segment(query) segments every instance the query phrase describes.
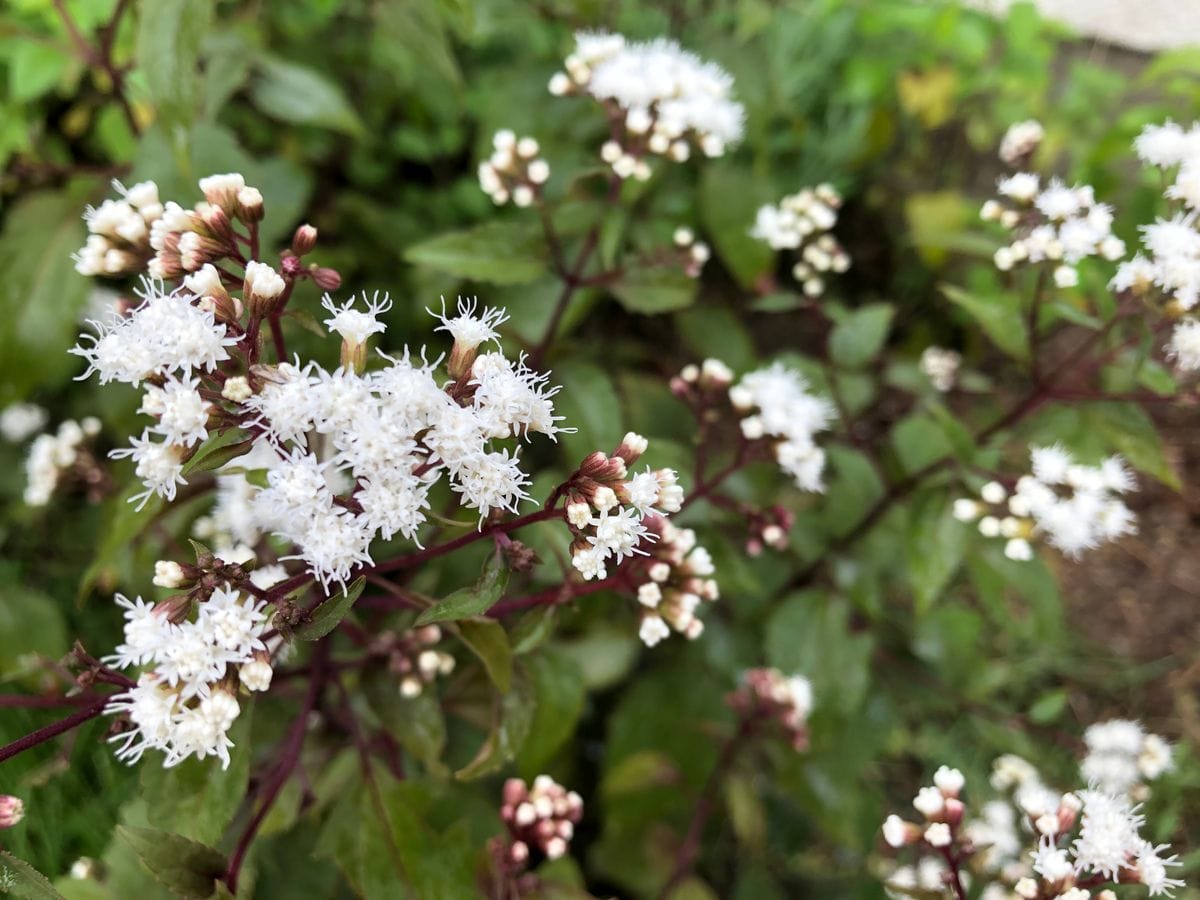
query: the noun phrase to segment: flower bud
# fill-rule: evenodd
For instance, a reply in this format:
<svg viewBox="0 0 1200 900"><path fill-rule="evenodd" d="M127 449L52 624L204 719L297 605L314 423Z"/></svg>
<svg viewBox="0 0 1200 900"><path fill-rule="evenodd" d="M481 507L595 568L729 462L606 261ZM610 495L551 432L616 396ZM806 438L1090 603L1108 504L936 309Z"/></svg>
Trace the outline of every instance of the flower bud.
<svg viewBox="0 0 1200 900"><path fill-rule="evenodd" d="M296 229L293 236L291 246L292 253L297 257L301 257L314 250L318 236L318 230L310 224L303 224Z"/></svg>
<svg viewBox="0 0 1200 900"><path fill-rule="evenodd" d="M255 224L261 221L265 214L263 196L257 188L247 186L238 191L236 197L237 204L235 213L238 219L246 224Z"/></svg>
<svg viewBox="0 0 1200 900"><path fill-rule="evenodd" d="M252 315L259 317L269 316L277 309L278 302L286 287L286 282L270 265L256 261L250 261L246 266L244 285L244 294Z"/></svg>
<svg viewBox="0 0 1200 900"><path fill-rule="evenodd" d="M24 804L20 798L9 795L0 795L0 828L11 828L20 822L24 816Z"/></svg>
<svg viewBox="0 0 1200 900"><path fill-rule="evenodd" d="M335 291L341 286L342 280L340 275L335 269L324 267L311 266L309 270L310 275L319 288L326 291Z"/></svg>

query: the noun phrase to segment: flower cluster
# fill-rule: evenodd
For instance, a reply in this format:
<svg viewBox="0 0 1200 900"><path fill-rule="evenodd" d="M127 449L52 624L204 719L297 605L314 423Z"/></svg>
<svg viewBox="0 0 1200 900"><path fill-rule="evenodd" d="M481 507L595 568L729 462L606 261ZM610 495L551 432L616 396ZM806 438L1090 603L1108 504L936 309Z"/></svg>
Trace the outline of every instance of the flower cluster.
<svg viewBox="0 0 1200 900"><path fill-rule="evenodd" d="M229 412L260 432L258 442L269 450L263 463L267 487L256 492L234 481L221 509L234 514L246 531L274 532L298 547L299 556L323 583L345 582L355 568L371 562L369 547L375 537L417 539L432 487L445 475L464 506L478 511L482 522L495 510L513 510L526 496L528 477L521 468L519 450L493 449L492 441L539 432L553 437L559 430L547 378L495 351L478 352L484 342L496 342L503 312L489 309L477 315L474 303L460 302L457 314L437 316L455 341L447 367L452 381L447 389L438 383L436 365L406 352L381 369L360 374L354 366L328 371L314 364L280 364L263 372L255 393L242 381ZM366 312L353 308L353 300L339 308L326 300L333 317L326 323L343 337L343 359L362 360L367 337L385 328L375 317L387 304L372 300ZM231 378L222 393L229 399Z"/></svg>
<svg viewBox="0 0 1200 900"><path fill-rule="evenodd" d="M143 270L152 255L152 235L166 212L160 200L157 185L153 182L143 182L126 189L119 181L114 181L113 186L122 199L107 199L98 207L87 207L84 218L89 234L84 246L75 254L75 269L85 276L119 276Z"/></svg>
<svg viewBox="0 0 1200 900"><path fill-rule="evenodd" d="M0 410L0 435L4 440L15 444L22 443L42 429L48 421L48 413L40 406L30 403L14 403Z"/></svg>
<svg viewBox="0 0 1200 900"><path fill-rule="evenodd" d="M549 84L553 95L586 94L601 102L608 110L614 134L601 148L602 158L619 178L649 179L651 172L646 156L663 156L680 163L688 159L695 147L709 157L719 157L742 137L744 108L732 98L733 78L715 63L703 61L674 42L663 38L647 42L629 42L620 34L578 32L575 49L564 62L565 72L555 73Z"/></svg>
<svg viewBox="0 0 1200 900"><path fill-rule="evenodd" d="M893 848L913 847L926 856L918 866L894 870L887 885L898 892L918 887L939 890L956 883L961 893L972 869L987 885L980 896L989 900L1016 897L1025 900L1086 900L1094 895L1089 889L1104 884L1142 884L1151 896L1169 894L1183 882L1168 876L1169 869L1180 864L1165 845L1153 845L1140 835L1146 819L1128 797L1093 788L1065 794L1046 788L1031 765L1016 757L1000 757L993 770L992 785L999 791L1012 791L1012 806L1000 800L984 805L982 817L963 823L967 810L960 797L965 781L960 771L943 766L935 774L934 785L920 789L912 804L924 820L919 824L891 814L883 825L884 841ZM1018 832L1014 805L1026 827L1024 835ZM1097 898L1112 898L1112 892L1105 890Z"/></svg>
<svg viewBox="0 0 1200 900"><path fill-rule="evenodd" d="M673 244L681 253L684 272L690 277L698 278L705 264L711 256L711 250L707 243L697 240L694 233L690 228L682 227L676 229L673 235Z"/></svg>
<svg viewBox="0 0 1200 900"><path fill-rule="evenodd" d="M1158 735L1146 732L1139 722L1122 719L1115 719L1091 725L1083 734L1087 752L1079 767L1083 779L1098 790L1112 795L1128 795L1135 799L1143 799L1149 792L1145 782L1154 780L1173 767L1172 751L1168 742Z"/></svg>
<svg viewBox="0 0 1200 900"><path fill-rule="evenodd" d="M768 443L778 466L793 478L798 487L807 491L822 491L825 462L825 452L815 444L815 436L829 427L836 411L828 401L809 392L809 383L800 373L780 363L745 374L728 392L734 409L739 416L741 433L748 442L762 441ZM685 369L682 376L686 381L691 373Z"/></svg>
<svg viewBox="0 0 1200 900"><path fill-rule="evenodd" d="M662 516L652 515L646 521L651 542L644 571L647 579L637 587L637 599L643 610L639 633L640 638L646 646L652 647L671 635L672 630L693 641L702 634L704 626L696 613L702 602L714 602L719 596L718 584L711 576L716 572L711 556L705 548L698 545L694 530L678 528Z"/></svg>
<svg viewBox="0 0 1200 900"><path fill-rule="evenodd" d="M148 241L155 254L148 267L150 276L161 279L174 279L200 270L206 265L239 253L238 238L233 226L234 221L253 227L262 220L264 213L263 197L259 189L247 185L243 176L235 172L201 178L198 186L206 199L188 210L170 200L163 206L162 213L152 226ZM245 275L248 281L253 277L248 267Z"/></svg>
<svg viewBox="0 0 1200 900"><path fill-rule="evenodd" d="M568 791L547 775L540 775L535 778L531 787L521 778L510 778L504 783L500 815L509 832L509 842L506 849L507 861L512 868L518 871L525 866L531 854L536 852L549 859L557 859L566 854L576 826L583 817L583 801L575 791Z"/></svg>
<svg viewBox="0 0 1200 900"><path fill-rule="evenodd" d="M435 647L442 641L442 630L436 625L429 625L400 633L386 632L373 640L370 648L372 653L386 657L389 671L399 677L399 693L406 698L414 698L421 695L427 686L431 684L440 676L448 675L454 670L456 662L453 656Z"/></svg>
<svg viewBox="0 0 1200 900"><path fill-rule="evenodd" d="M567 521L572 531L572 563L586 581L605 579L609 562L619 565L624 559L637 555L648 556L650 551L644 545L656 540L645 522L655 512L667 513L679 511L683 502L683 492L672 469L649 470L630 475L630 469L647 449L646 438L629 432L611 455L596 450L582 462L565 493Z"/></svg>
<svg viewBox="0 0 1200 900"><path fill-rule="evenodd" d="M255 692L269 688L272 671L263 637L269 620L263 604L226 584L197 602L187 595L175 596L156 605L117 594L116 603L125 609L124 641L106 661L119 668L150 666L133 687L112 697L105 711L128 716L129 728L110 739L118 743L117 757L136 762L149 749L163 751L168 768L193 755L201 759L213 754L229 765L229 730L241 711L235 695L238 685Z"/></svg>
<svg viewBox="0 0 1200 900"><path fill-rule="evenodd" d="M1082 552L1136 531L1136 518L1118 495L1134 490L1134 477L1119 456L1108 457L1098 467L1078 464L1063 447L1055 446L1031 449L1032 473L1019 478L1012 492L996 481L985 484L980 493L980 500L961 499L955 502L954 513L961 521L978 521L979 532L987 537L1001 537L1006 540L1005 553L1010 559L1025 560L1032 558L1031 540L1042 538L1068 556L1077 558Z"/></svg>
<svg viewBox="0 0 1200 900"><path fill-rule="evenodd" d="M962 356L958 352L944 348L934 346L930 346L923 351L919 361L920 371L929 379L935 390L942 393L948 392L954 388L962 361Z"/></svg>
<svg viewBox="0 0 1200 900"><path fill-rule="evenodd" d="M850 258L830 232L836 223L838 211L842 204L842 197L832 185L824 184L806 189L785 197L776 205L767 204L759 208L751 235L776 250L792 250L798 257L792 268L792 276L801 284L804 295L814 299L822 295L825 289L824 277L830 272L843 273L850 267Z"/></svg>
<svg viewBox="0 0 1200 900"><path fill-rule="evenodd" d="M997 189L1003 200L987 200L981 210L981 219L998 223L1010 232L1011 242L995 251L994 262L998 269L1005 272L1020 264L1053 263L1053 279L1058 288L1074 287L1078 282L1077 263L1095 255L1114 262L1125 254L1125 244L1112 233L1113 215L1111 207L1096 201L1092 187L1084 185L1068 186L1056 178L1044 185L1036 173L1018 172L999 180Z"/></svg>
<svg viewBox="0 0 1200 900"><path fill-rule="evenodd" d="M1169 219L1158 218L1153 224L1141 227L1144 251L1120 266L1110 285L1113 290L1130 292L1141 299L1158 301L1168 319L1177 320L1166 353L1184 371L1200 370L1200 319L1193 312L1200 301L1200 232L1197 228L1197 212L1200 208L1200 122L1185 130L1169 120L1165 125L1146 127L1135 141L1135 150L1144 163L1167 171L1174 170L1176 175L1164 195L1177 212Z"/></svg>
<svg viewBox="0 0 1200 900"><path fill-rule="evenodd" d="M726 699L743 720L768 723L780 729L796 752L807 750L809 741L808 720L813 704L812 686L808 679L798 675L786 676L776 668L751 668L743 674L741 686Z"/></svg>
<svg viewBox="0 0 1200 900"><path fill-rule="evenodd" d="M65 479L86 484L104 476L86 446L87 440L99 434L102 425L97 418L88 416L78 421L65 419L56 431L40 434L30 445L25 463L26 481L24 500L29 506L45 506Z"/></svg>
<svg viewBox="0 0 1200 900"><path fill-rule="evenodd" d="M511 200L516 207L529 207L541 191L550 174L549 164L539 156L540 148L536 139L532 137L517 138L511 130L500 130L493 137L494 151L489 159L479 164L478 177L481 188L499 206Z"/></svg>

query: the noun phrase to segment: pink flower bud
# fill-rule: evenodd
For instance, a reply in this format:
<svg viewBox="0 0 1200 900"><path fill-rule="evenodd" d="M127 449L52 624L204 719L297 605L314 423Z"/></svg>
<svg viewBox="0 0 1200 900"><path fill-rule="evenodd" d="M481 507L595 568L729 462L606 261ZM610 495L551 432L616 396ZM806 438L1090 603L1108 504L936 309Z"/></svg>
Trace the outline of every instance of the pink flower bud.
<svg viewBox="0 0 1200 900"><path fill-rule="evenodd" d="M24 816L24 804L20 798L9 795L0 795L0 828L11 828L20 822Z"/></svg>
<svg viewBox="0 0 1200 900"><path fill-rule="evenodd" d="M318 230L310 224L303 224L297 228L293 236L291 247L292 252L296 257L300 257L312 251L316 244L318 236Z"/></svg>

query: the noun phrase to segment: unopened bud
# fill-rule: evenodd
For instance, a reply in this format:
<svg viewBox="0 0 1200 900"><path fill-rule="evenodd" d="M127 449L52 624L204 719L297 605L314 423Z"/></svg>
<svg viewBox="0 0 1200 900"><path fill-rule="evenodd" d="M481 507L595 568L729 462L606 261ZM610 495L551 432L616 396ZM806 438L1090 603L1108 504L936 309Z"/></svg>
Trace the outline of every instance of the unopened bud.
<svg viewBox="0 0 1200 900"><path fill-rule="evenodd" d="M244 293L252 315L264 317L274 312L286 287L286 282L270 265L256 261L249 261L246 266L244 285Z"/></svg>
<svg viewBox="0 0 1200 900"><path fill-rule="evenodd" d="M158 560L155 564L155 574L152 582L157 586L172 589L183 587L187 580L183 568L178 562L167 560Z"/></svg>
<svg viewBox="0 0 1200 900"><path fill-rule="evenodd" d="M342 280L340 275L335 269L324 267L311 266L309 271L313 280L320 289L327 291L335 291L341 286Z"/></svg>
<svg viewBox="0 0 1200 900"><path fill-rule="evenodd" d="M318 230L310 224L303 224L297 228L292 238L291 249L295 256L300 257L312 251L315 247L318 236Z"/></svg>
<svg viewBox="0 0 1200 900"><path fill-rule="evenodd" d="M263 196L257 188L247 186L238 191L236 198L237 202L236 213L237 218L244 223L251 224L260 222L265 214Z"/></svg>
<svg viewBox="0 0 1200 900"><path fill-rule="evenodd" d="M20 798L9 795L0 795L0 828L11 828L20 822L24 816L24 803Z"/></svg>

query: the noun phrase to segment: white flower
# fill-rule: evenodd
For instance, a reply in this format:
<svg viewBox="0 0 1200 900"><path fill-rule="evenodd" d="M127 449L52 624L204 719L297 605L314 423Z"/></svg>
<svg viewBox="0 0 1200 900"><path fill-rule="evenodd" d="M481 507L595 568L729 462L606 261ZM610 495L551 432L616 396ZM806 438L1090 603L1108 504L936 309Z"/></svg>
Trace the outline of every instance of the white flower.
<svg viewBox="0 0 1200 900"><path fill-rule="evenodd" d="M670 629L660 616L651 614L643 617L639 629L639 639L648 647L654 647L670 635Z"/></svg>
<svg viewBox="0 0 1200 900"><path fill-rule="evenodd" d="M922 373L928 377L936 390L944 393L950 391L954 386L962 360L961 355L955 351L934 346L930 346L923 351L919 363L919 367Z"/></svg>
<svg viewBox="0 0 1200 900"><path fill-rule="evenodd" d="M927 818L935 816L941 812L945 804L945 795L936 787L929 786L921 788L913 801L914 808Z"/></svg>
<svg viewBox="0 0 1200 900"><path fill-rule="evenodd" d="M1006 132L1000 144L999 155L1002 161L1009 165L1016 165L1033 153L1044 138L1044 130L1041 124L1034 120L1028 120L1011 125Z"/></svg>
<svg viewBox="0 0 1200 900"><path fill-rule="evenodd" d="M143 483L146 490L129 498L129 502L137 503L137 510L142 509L151 496L160 496L169 501L175 498L177 485L187 483L183 475L183 465L179 446L170 443L153 441L151 429L146 429L140 438L132 438L131 447L110 451L109 456L114 459L131 458L135 463L135 474Z"/></svg>
<svg viewBox="0 0 1200 900"><path fill-rule="evenodd" d="M1182 320L1176 324L1167 346L1167 354L1169 358L1175 360L1180 369L1186 372L1200 370L1200 319L1190 317Z"/></svg>
<svg viewBox="0 0 1200 900"><path fill-rule="evenodd" d="M459 297L457 304L457 315L452 317L446 315L444 306L441 314L429 313L443 323L435 331L447 331L458 346L469 349L473 349L488 341L499 342L499 334L497 330L509 318L505 310L485 307L480 315L476 315L477 299L466 299Z"/></svg>
<svg viewBox="0 0 1200 900"><path fill-rule="evenodd" d="M1142 850L1143 844L1138 832L1145 819L1125 799L1089 789L1080 793L1083 805L1079 835L1071 846L1077 872L1102 875L1114 881L1130 856Z"/></svg>
<svg viewBox="0 0 1200 900"><path fill-rule="evenodd" d="M909 824L896 815L892 814L887 817L882 828L882 832L885 840L892 848L899 848L905 846L909 841Z"/></svg>
<svg viewBox="0 0 1200 900"><path fill-rule="evenodd" d="M1147 887L1150 896L1165 895L1171 896L1174 890L1185 886L1185 881L1167 877L1167 868L1178 866L1182 864L1175 855L1164 857L1159 854L1169 849L1168 845L1153 846L1147 841L1143 841L1133 865L1139 881Z"/></svg>
<svg viewBox="0 0 1200 900"><path fill-rule="evenodd" d="M147 394L148 403L144 404L143 412L150 412L144 406L151 405L160 421L151 430L163 436L167 443L189 446L208 437L207 427L211 405L203 399L197 389L199 378L181 379L170 377L161 388L151 387Z"/></svg>
<svg viewBox="0 0 1200 900"><path fill-rule="evenodd" d="M362 296L366 311L354 309L357 297L353 296L341 306L337 306L327 293L322 301L322 305L332 316L323 322L329 330L338 334L347 342L353 345L362 345L371 335L383 333L387 327L377 319L391 308L392 303L386 292L381 300L377 291L369 300L364 292Z"/></svg>
<svg viewBox="0 0 1200 900"><path fill-rule="evenodd" d="M0 411L0 436L10 443L21 443L44 427L48 418L46 410L32 403L14 403Z"/></svg>
<svg viewBox="0 0 1200 900"><path fill-rule="evenodd" d="M947 796L957 796L964 786L965 778L960 770L943 765L936 770L933 778L935 786Z"/></svg>
<svg viewBox="0 0 1200 900"><path fill-rule="evenodd" d="M252 260L246 263L244 285L244 290L247 297L251 296L264 300L274 300L282 294L286 287L286 281L268 264Z"/></svg>
<svg viewBox="0 0 1200 900"><path fill-rule="evenodd" d="M164 295L160 286L148 281L144 283L143 303L127 316L113 318L107 323L91 322L99 334L85 337L91 345L78 344L70 352L85 359L90 365L80 379L97 372L102 384L116 380L136 385L152 374L166 375L176 372L187 376L195 369L212 371L219 362L229 358L227 347L238 342L235 337L227 336L225 326L214 321L213 314L192 305L192 295L179 291Z"/></svg>

